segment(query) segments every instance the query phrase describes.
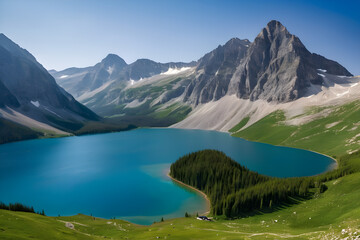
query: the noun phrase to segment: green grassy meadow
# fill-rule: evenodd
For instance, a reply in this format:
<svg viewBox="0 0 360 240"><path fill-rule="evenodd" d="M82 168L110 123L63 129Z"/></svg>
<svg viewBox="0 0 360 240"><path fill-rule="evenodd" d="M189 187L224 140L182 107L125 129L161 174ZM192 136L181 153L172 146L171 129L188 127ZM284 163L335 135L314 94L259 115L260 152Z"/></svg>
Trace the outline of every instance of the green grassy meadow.
<svg viewBox="0 0 360 240"><path fill-rule="evenodd" d="M234 133L233 136L240 137L248 140L262 142L277 145L293 147L315 151L332 156L339 157L348 153L354 152L360 148L360 101L356 101L340 106L330 106L326 108L311 108L304 114L310 116L319 113L324 113L318 117L309 122L299 126L285 124L286 117L283 111L275 111L244 130Z"/></svg>
<svg viewBox="0 0 360 240"><path fill-rule="evenodd" d="M0 239L7 239L116 239L164 239L289 239L333 239L337 237L360 236L360 203L358 199L360 195L360 173L355 173L327 183L329 189L324 193L312 199L271 213L261 214L251 217L233 220L218 219L211 222L195 220L196 217L172 219L149 226L139 226L120 220L110 220L81 215L66 217L48 217L29 213L0 210ZM67 221L74 225L74 230L64 226Z"/></svg>

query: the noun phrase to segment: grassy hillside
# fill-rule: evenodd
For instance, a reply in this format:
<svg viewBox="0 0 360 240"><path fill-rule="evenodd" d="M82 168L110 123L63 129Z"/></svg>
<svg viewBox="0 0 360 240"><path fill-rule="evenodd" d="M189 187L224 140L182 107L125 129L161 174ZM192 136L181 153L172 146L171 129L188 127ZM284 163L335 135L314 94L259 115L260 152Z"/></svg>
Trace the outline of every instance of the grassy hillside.
<svg viewBox="0 0 360 240"><path fill-rule="evenodd" d="M339 156L356 151L360 148L360 101L356 101L340 106L311 108L304 114L294 118L308 117L311 120L301 125L291 125L287 123L290 119L286 119L285 115L283 111L276 111L269 115L242 131L235 133L234 136L244 138L252 141L256 141L279 145L306 149L316 151L327 154L331 156Z"/></svg>
<svg viewBox="0 0 360 240"><path fill-rule="evenodd" d="M242 119L239 123L229 130L230 133L233 133L238 131L246 125L250 118L251 117L246 117Z"/></svg>
<svg viewBox="0 0 360 240"><path fill-rule="evenodd" d="M187 104L178 102L169 103L169 101L178 98L184 91L186 86L190 80L185 76L169 76L154 82L149 83L145 82L137 86L125 88L127 87L124 85L120 85L109 90L109 96L116 96L117 101L113 103L109 104L104 92L98 93L91 98L92 100L85 103L87 107L89 107L98 114L104 117L113 119L123 124L131 124L143 127L163 127L171 125L182 120L191 112L192 108Z"/></svg>

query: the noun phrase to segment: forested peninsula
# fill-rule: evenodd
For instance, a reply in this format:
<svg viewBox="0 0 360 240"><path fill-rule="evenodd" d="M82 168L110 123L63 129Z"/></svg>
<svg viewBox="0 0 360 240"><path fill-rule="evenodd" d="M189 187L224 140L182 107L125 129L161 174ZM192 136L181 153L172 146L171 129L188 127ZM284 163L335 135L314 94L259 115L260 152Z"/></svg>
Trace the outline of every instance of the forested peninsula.
<svg viewBox="0 0 360 240"><path fill-rule="evenodd" d="M321 193L326 190L326 185L321 182L319 178L313 177L279 178L266 176L250 170L233 160L222 152L214 150L204 150L191 153L180 158L170 166L170 176L186 184L194 187L204 192L209 197L211 204L211 214L216 215L224 215L227 217L240 217L255 213L260 210L265 211L273 210L282 205L287 204L292 204L311 197L315 194Z"/></svg>

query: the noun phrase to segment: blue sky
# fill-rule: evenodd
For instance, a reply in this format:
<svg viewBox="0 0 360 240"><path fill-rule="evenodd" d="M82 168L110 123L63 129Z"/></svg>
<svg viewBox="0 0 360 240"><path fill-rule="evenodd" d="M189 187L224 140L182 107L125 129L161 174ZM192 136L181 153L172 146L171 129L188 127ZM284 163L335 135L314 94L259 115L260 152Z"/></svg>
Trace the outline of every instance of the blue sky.
<svg viewBox="0 0 360 240"><path fill-rule="evenodd" d="M360 75L360 1L356 0L351 1L313 0L309 1L249 0L245 1L177 0L134 0L124 1L64 0L60 1L50 0L0 0L0 31L24 48L31 52L45 68L60 70L71 66L82 67L94 65L109 53L119 54L128 64L139 58L148 58L160 62L196 60L233 37L246 38L252 41L264 26L271 20L276 19L283 23L291 33L297 35L308 49L340 63L355 75Z"/></svg>

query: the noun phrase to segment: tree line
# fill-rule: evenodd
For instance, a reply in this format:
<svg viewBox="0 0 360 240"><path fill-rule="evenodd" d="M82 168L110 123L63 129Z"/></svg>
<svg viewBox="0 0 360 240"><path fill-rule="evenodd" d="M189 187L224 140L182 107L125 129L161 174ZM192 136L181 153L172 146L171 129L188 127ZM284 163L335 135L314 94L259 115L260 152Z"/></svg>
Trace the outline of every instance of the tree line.
<svg viewBox="0 0 360 240"><path fill-rule="evenodd" d="M9 203L8 205L2 202L0 202L0 209L8 210L12 211L16 211L27 212L40 214L45 216L45 213L43 209L41 212L35 212L34 208L32 206L30 207L20 203Z"/></svg>
<svg viewBox="0 0 360 240"><path fill-rule="evenodd" d="M224 215L228 217L236 217L246 215L254 211L259 210L272 209L280 205L294 202L294 199L301 198L309 198L313 193L313 189L319 192L325 191L326 187L323 183L319 182L317 177L278 178L266 176L250 170L236 162L221 152L214 150L203 150L183 156L170 166L170 175L176 179L184 183L197 188L205 193L209 197L211 204L211 213L215 215Z"/></svg>

